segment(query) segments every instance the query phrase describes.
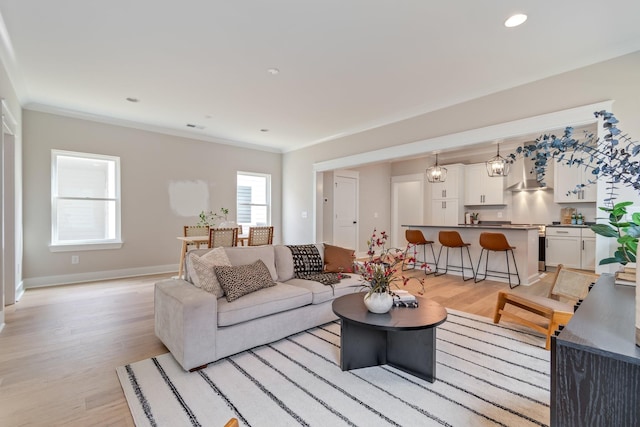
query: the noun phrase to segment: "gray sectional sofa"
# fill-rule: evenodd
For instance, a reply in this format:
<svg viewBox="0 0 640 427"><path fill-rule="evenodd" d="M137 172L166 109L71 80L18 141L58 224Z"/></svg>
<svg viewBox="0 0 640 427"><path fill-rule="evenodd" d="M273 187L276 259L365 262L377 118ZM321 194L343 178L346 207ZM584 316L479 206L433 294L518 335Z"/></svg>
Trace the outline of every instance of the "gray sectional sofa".
<svg viewBox="0 0 640 427"><path fill-rule="evenodd" d="M261 259L267 267L276 285L255 291L230 302L224 297L218 298L213 294L196 287L189 282L190 273L187 267L187 280L171 279L155 283L155 333L185 370L191 370L250 348L272 342L301 331L336 319L331 306L333 300L342 295L360 291L362 283L359 275L352 273L335 285L327 285L314 281L295 278L293 257L290 248L282 245L268 245L268 246L224 248L232 266L250 264ZM324 244L317 244L320 255L324 257ZM200 255L207 250L196 250L196 254Z"/></svg>

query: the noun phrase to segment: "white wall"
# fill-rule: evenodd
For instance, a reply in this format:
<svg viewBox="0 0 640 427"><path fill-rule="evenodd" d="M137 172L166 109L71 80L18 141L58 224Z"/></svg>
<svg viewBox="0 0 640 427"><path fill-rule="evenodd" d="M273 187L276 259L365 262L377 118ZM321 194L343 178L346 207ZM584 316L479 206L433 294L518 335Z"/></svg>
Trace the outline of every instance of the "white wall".
<svg viewBox="0 0 640 427"><path fill-rule="evenodd" d="M13 159L4 159L12 163L13 188L1 191L3 202L0 202L0 209L4 209L5 215L0 215L1 220L0 229L0 243L3 247L0 251L0 270L11 269L13 274L8 275L14 283L7 283L1 278L5 276L4 271L0 273L0 331L4 323L5 291L11 296L7 303L19 298L22 286L22 201L21 197L22 181L22 144L21 140L22 112L14 87L14 83L10 79L7 70L0 60L0 98L4 101L9 113L15 121L15 129L12 131L13 135L8 143L12 144L10 152ZM3 170L0 170L0 175L7 173L2 165ZM0 132L3 132L0 124ZM10 193L11 197L7 197Z"/></svg>
<svg viewBox="0 0 640 427"><path fill-rule="evenodd" d="M632 54L518 87L407 120L288 153L283 157L283 192L285 196L283 214L285 227L283 231L285 240L294 239L299 242L312 241L314 229L309 219L301 220L296 213L302 210L312 211L313 197L313 164L373 150L427 139L530 117L608 100L614 100L613 111L620 121L620 127L636 138L640 138L640 88L637 77L640 73L640 51ZM425 154L431 151L432 147L425 146Z"/></svg>
<svg viewBox="0 0 640 427"><path fill-rule="evenodd" d="M196 223L201 209L212 209L216 211L223 207L230 208L230 219L235 219L236 203L236 174L237 170L272 174L272 223L275 227L274 241L281 242L282 158L280 154L194 140L52 114L25 110L23 115L24 127L24 276L27 287L162 271L177 271L180 246L176 236L181 235L183 225ZM50 233L50 153L53 148L58 149L121 156L122 216L122 236L124 244L120 250L107 250L53 253L49 251ZM71 255L80 255L80 264L71 265Z"/></svg>

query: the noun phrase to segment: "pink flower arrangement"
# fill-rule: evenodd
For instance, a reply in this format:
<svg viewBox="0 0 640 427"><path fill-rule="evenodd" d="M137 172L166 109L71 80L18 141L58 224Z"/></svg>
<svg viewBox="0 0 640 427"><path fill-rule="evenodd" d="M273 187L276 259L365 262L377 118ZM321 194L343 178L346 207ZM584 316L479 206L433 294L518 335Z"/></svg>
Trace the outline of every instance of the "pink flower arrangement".
<svg viewBox="0 0 640 427"><path fill-rule="evenodd" d="M368 249L367 253L369 260L357 264L356 272L362 276L363 286L368 288L368 294L377 293L387 293L394 295L390 285L395 284L396 288L400 288L396 282L401 281L403 286L406 286L409 281L416 280L421 286L420 295L424 294L424 278L420 279L413 277L407 277L398 273L405 262L414 264L417 260L413 257L405 257L405 251L398 248L385 248L389 236L384 230L378 235L375 228L371 237L368 241ZM421 268L425 268L429 269L428 265L422 263ZM376 255L376 248L381 248L380 254Z"/></svg>

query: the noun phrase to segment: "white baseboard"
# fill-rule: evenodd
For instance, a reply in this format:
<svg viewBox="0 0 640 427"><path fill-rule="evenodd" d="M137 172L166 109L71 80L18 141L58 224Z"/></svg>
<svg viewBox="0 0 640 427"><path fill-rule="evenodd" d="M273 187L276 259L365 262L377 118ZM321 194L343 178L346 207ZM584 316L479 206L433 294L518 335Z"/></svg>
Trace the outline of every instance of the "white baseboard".
<svg viewBox="0 0 640 427"><path fill-rule="evenodd" d="M28 289L40 287L63 285L86 282L98 281L148 275L177 272L178 268L178 264L165 265L135 268L94 272L81 273L65 275L37 277L33 278L25 278L22 283L24 289Z"/></svg>
<svg viewBox="0 0 640 427"><path fill-rule="evenodd" d="M24 281L21 281L16 289L15 299L17 303L17 301L19 301L24 294L25 290L24 283Z"/></svg>

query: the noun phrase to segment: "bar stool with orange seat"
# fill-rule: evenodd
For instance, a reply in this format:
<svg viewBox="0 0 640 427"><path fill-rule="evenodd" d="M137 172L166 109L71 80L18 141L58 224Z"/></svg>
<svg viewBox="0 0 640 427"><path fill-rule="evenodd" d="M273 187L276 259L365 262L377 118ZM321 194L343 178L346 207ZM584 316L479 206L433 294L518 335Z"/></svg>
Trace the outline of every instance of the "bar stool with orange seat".
<svg viewBox="0 0 640 427"><path fill-rule="evenodd" d="M426 240L422 231L418 230L406 229L405 236L408 243L404 255L404 259L407 259L408 250L413 249L413 257L414 261L411 267L407 267L407 263L403 263L402 270L411 269L415 269L417 263L419 263L427 275L432 274L437 271L437 264L433 245L434 241ZM426 261L426 245L430 246L433 258L433 262L430 263ZM422 260L417 260L417 250L418 246L422 246L423 252L423 256ZM434 264L434 271L427 272L427 264Z"/></svg>
<svg viewBox="0 0 640 427"><path fill-rule="evenodd" d="M475 275L469 249L470 243L464 243L458 231L439 231L439 241L442 246L441 246L436 264L437 264L437 270L435 275L439 276L447 273L450 267L453 267L452 271L457 271L461 272L464 281L470 280L475 278ZM461 258L461 266L449 265L449 248L460 248ZM446 263L444 272L439 273L440 268L439 263L441 257L442 249L446 247L447 248ZM463 248L466 248L470 266L465 268L464 263ZM472 273L472 277L466 278L464 274L465 269L471 269Z"/></svg>
<svg viewBox="0 0 640 427"><path fill-rule="evenodd" d="M479 242L481 247L481 251L476 270L476 278L474 279L475 283L485 280L487 276L503 278L507 278L511 289L512 289L520 285L520 279L513 250L517 248L510 245L503 233L496 233L484 232L480 234ZM505 252L507 271L488 270L488 260L490 251L497 252ZM480 272L480 266L483 255L486 251L484 278L478 279ZM515 273L512 273L510 267L510 261L508 256L509 252L511 253L515 269ZM510 278L515 275L517 279L517 284L513 286ZM494 273L498 274L489 274L489 272Z"/></svg>

